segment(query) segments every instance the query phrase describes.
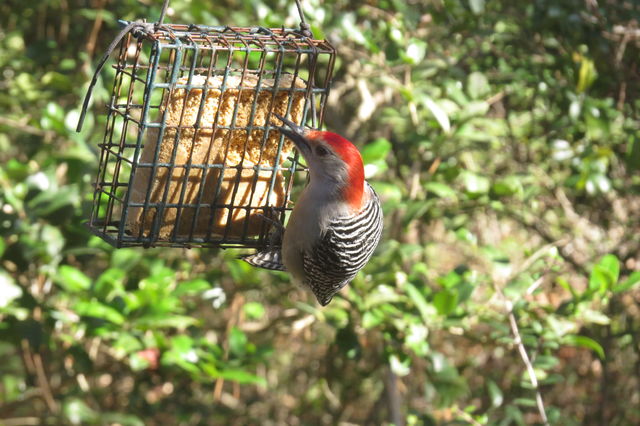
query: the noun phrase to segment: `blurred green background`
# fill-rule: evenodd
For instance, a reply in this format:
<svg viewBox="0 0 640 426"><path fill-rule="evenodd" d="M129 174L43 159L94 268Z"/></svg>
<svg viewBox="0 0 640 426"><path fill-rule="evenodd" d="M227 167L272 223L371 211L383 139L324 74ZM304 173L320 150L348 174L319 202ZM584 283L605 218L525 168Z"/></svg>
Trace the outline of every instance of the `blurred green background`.
<svg viewBox="0 0 640 426"><path fill-rule="evenodd" d="M82 96L99 57L118 30L117 19L158 19L160 0L4 0L0 8L0 425L76 424L165 425L234 424L392 424L542 424L630 425L640 423L640 135L639 125L640 4L623 0L565 0L301 1L316 37L332 40L339 54L326 125L356 142L363 153L370 181L382 197L385 214L385 236L371 264L326 308L320 310L310 293L291 284L287 275L256 270L237 260L238 250L113 249L84 229L113 70L105 66L82 134L74 133ZM166 21L177 23L298 26L294 1L173 0Z"/></svg>

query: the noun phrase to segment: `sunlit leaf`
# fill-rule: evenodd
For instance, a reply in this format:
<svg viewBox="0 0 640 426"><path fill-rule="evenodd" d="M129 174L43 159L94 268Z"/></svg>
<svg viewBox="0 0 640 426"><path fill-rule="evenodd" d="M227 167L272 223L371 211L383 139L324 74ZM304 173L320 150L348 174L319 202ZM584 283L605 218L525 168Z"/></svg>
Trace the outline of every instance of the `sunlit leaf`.
<svg viewBox="0 0 640 426"><path fill-rule="evenodd" d="M411 362L410 358L405 358L404 360L400 360L398 356L393 353L389 358L389 364L392 371L397 375L401 377L408 375L410 372L410 366Z"/></svg>
<svg viewBox="0 0 640 426"><path fill-rule="evenodd" d="M466 171L462 175L463 182L467 191L471 194L477 195L484 194L488 192L490 187L490 183L489 179L485 177L472 172Z"/></svg>
<svg viewBox="0 0 640 426"><path fill-rule="evenodd" d="M403 55L405 59L405 61L411 64L416 64L420 63L423 59L426 53L427 45L425 41L417 39L412 39Z"/></svg>
<svg viewBox="0 0 640 426"><path fill-rule="evenodd" d="M219 373L219 377L228 380L242 384L253 384L261 386L267 386L266 380L262 377L256 375L244 370L236 369L226 369Z"/></svg>
<svg viewBox="0 0 640 426"><path fill-rule="evenodd" d="M483 13L485 9L485 0L469 0L469 4L473 13L477 15L479 15Z"/></svg>
<svg viewBox="0 0 640 426"><path fill-rule="evenodd" d="M432 318L434 313L432 308L421 293L415 286L410 283L405 283L404 286L407 294L416 307L420 313L425 323L429 322L430 318Z"/></svg>
<svg viewBox="0 0 640 426"><path fill-rule="evenodd" d="M440 315L447 315L451 313L456 308L458 301L458 292L454 290L442 290L434 295L433 303L437 310Z"/></svg>
<svg viewBox="0 0 640 426"><path fill-rule="evenodd" d="M234 327L230 330L229 337L229 347L231 352L237 356L243 356L246 352L246 348L248 341L246 334L236 327Z"/></svg>
<svg viewBox="0 0 640 426"><path fill-rule="evenodd" d="M596 79L598 75L594 61L591 59L581 55L580 58L580 65L576 90L579 93L586 91L593 83Z"/></svg>
<svg viewBox="0 0 640 426"><path fill-rule="evenodd" d="M605 359L605 353L603 348L598 342L591 338L586 336L576 335L569 335L564 338L563 341L566 344L574 346L578 346L590 349L594 351L601 359Z"/></svg>
<svg viewBox="0 0 640 426"><path fill-rule="evenodd" d="M67 420L72 424L88 424L95 423L99 418L99 414L91 408L82 400L78 398L73 398L65 401L63 405L63 412Z"/></svg>
<svg viewBox="0 0 640 426"><path fill-rule="evenodd" d="M101 303L96 300L90 301L79 301L75 306L75 311L82 316L92 317L108 321L115 324L120 325L125 322L125 317L115 309L111 307Z"/></svg>
<svg viewBox="0 0 640 426"><path fill-rule="evenodd" d="M446 113L442 108L430 98L425 95L421 99L422 104L431 112L438 123L442 129L445 133L449 133L451 131L451 127L448 115Z"/></svg>
<svg viewBox="0 0 640 426"><path fill-rule="evenodd" d="M487 388L491 401L492 407L497 407L501 406L504 400L504 397L502 392L498 385L492 380L487 380Z"/></svg>
<svg viewBox="0 0 640 426"><path fill-rule="evenodd" d="M613 288L614 293L617 293L629 290L636 286L640 283L640 271L635 271L625 280L621 282Z"/></svg>
<svg viewBox="0 0 640 426"><path fill-rule="evenodd" d="M360 151L364 163L366 164L371 163L385 159L391 150L392 144L386 139L382 138L378 138L372 142L364 145Z"/></svg>
<svg viewBox="0 0 640 426"><path fill-rule="evenodd" d="M436 195L440 198L449 198L455 200L457 199L456 191L448 185L438 182L431 181L424 184L425 189L430 192L434 193Z"/></svg>
<svg viewBox="0 0 640 426"><path fill-rule="evenodd" d="M58 270L58 274L53 280L66 290L73 292L88 290L91 284L91 279L84 274L83 272L72 266L68 265L61 265Z"/></svg>
<svg viewBox="0 0 640 426"><path fill-rule="evenodd" d="M478 99L488 94L490 90L489 82L485 75L479 72L473 72L468 76L467 85L467 91L469 95L472 99Z"/></svg>
<svg viewBox="0 0 640 426"><path fill-rule="evenodd" d="M22 295L22 289L16 285L12 277L4 271L0 270L0 308L3 308L7 306L15 299Z"/></svg>
<svg viewBox="0 0 640 426"><path fill-rule="evenodd" d="M260 319L264 316L266 311L264 306L260 303L256 302L247 302L243 307L243 309L248 318L255 320Z"/></svg>

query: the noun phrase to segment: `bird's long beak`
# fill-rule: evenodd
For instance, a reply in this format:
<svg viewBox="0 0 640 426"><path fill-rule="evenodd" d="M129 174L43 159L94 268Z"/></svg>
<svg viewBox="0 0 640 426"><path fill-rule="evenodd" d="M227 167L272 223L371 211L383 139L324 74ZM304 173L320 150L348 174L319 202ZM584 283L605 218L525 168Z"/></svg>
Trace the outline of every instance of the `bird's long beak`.
<svg viewBox="0 0 640 426"><path fill-rule="evenodd" d="M287 127L281 126L277 127L279 131L287 137L292 140L296 147L301 153L301 154L305 155L311 151L309 143L305 137L306 131L304 127L296 125L295 123L288 119L274 112L273 115L283 122Z"/></svg>

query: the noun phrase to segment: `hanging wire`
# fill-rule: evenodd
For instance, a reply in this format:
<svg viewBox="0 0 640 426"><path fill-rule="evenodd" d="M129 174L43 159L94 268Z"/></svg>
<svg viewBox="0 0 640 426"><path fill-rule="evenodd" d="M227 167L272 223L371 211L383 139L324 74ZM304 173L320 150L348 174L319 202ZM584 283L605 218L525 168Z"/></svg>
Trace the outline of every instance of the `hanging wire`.
<svg viewBox="0 0 640 426"><path fill-rule="evenodd" d="M82 128L85 118L91 96L99 75L110 55L123 38L130 32L132 32L136 35L140 35L140 33L153 33L153 24L146 23L142 21L134 21L125 26L118 34L110 44L99 62L95 70L86 94L84 100L80 116L76 130L76 132L80 132Z"/></svg>
<svg viewBox="0 0 640 426"><path fill-rule="evenodd" d="M83 126L91 96L100 73L109 57L115 48L126 35L131 31L137 36L143 34L152 34L155 26L156 30L163 25L170 0L164 0L160 15L158 20L155 24L147 23L143 21L137 21L131 22L121 30L110 44L99 62L97 67L92 77L91 81L84 99L82 108L77 127L75 132L80 132ZM295 0L296 5L301 21L299 34L305 37L313 38L310 26L305 20L301 4L301 0Z"/></svg>
<svg viewBox="0 0 640 426"><path fill-rule="evenodd" d="M168 5L170 0L164 0L160 16L156 25L157 27L163 25L164 18L166 14L167 8L168 10Z"/></svg>
<svg viewBox="0 0 640 426"><path fill-rule="evenodd" d="M143 21L134 21L125 26L116 36L106 50L99 62L93 75L85 96L81 112L77 126L76 132L80 132L83 126L91 96L100 73L109 57L115 48L120 42L129 32L133 32L134 36L140 36L142 33L147 34L153 34L154 25ZM155 24L155 30L163 25L164 18L166 14L170 0L164 0L159 19Z"/></svg>
<svg viewBox="0 0 640 426"><path fill-rule="evenodd" d="M305 21L304 14L301 5L300 0L295 0L296 5L297 7L301 22L300 25L300 34L306 37L311 37L312 39L313 35L310 29L310 25Z"/></svg>

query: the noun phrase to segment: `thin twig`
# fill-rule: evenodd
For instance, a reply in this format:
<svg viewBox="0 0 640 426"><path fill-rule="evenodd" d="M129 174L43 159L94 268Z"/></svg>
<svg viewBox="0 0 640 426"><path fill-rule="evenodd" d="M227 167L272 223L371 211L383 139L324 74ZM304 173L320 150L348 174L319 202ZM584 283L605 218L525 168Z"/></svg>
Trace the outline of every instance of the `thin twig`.
<svg viewBox="0 0 640 426"><path fill-rule="evenodd" d="M99 0L98 4L95 6L97 10L96 16L90 33L87 41L85 49L87 53L87 65L89 64L95 52L97 38L101 28L103 21L103 10L106 5L108 0Z"/></svg>
<svg viewBox="0 0 640 426"><path fill-rule="evenodd" d="M18 121L5 117L0 116L0 125L2 125L10 127L21 132L37 136L42 136L47 140L51 140L55 136L55 132L51 131L47 131L30 125L23 122Z"/></svg>
<svg viewBox="0 0 640 426"><path fill-rule="evenodd" d="M17 417L15 418L2 419L1 424L4 426L28 426L35 425L41 425L40 418L36 417Z"/></svg>
<svg viewBox="0 0 640 426"><path fill-rule="evenodd" d="M514 340L527 371L530 382L535 390L537 407L540 415L545 426L549 426L545 408L536 375L528 354L522 340L516 318L513 312L513 304L499 290L499 294L505 299L505 305L507 309L511 330L514 336Z"/></svg>
<svg viewBox="0 0 640 426"><path fill-rule="evenodd" d="M45 370L44 365L41 354L37 353L32 353L32 357L33 363L35 367L38 385L42 393L43 398L49 410L54 413L58 413L58 406L53 396L52 390L48 379Z"/></svg>
<svg viewBox="0 0 640 426"><path fill-rule="evenodd" d="M528 269L552 247L559 243L559 240L545 245L537 250L523 262L521 266L517 268L504 280L496 279L492 280L494 289L501 299L505 306L512 335L520 356L525 366L531 384L535 392L536 405L540 416L544 425L548 426L549 424L546 411L533 365L524 345L513 309L513 304L504 294L501 286L498 282L507 282Z"/></svg>
<svg viewBox="0 0 640 426"><path fill-rule="evenodd" d="M401 397L397 385L398 378L390 368L388 369L386 381L386 389L389 411L390 421L396 426L404 426L405 423L401 408Z"/></svg>
<svg viewBox="0 0 640 426"><path fill-rule="evenodd" d="M461 409L456 405L454 409L457 415L463 419L465 421L474 426L481 426L482 424L475 419L468 413Z"/></svg>
<svg viewBox="0 0 640 426"><path fill-rule="evenodd" d="M524 272L530 268L534 263L546 254L547 254L550 249L559 245L563 245L567 242L566 239L560 239L547 244L546 244L537 250L523 262L519 268L512 273L513 278L514 277Z"/></svg>

